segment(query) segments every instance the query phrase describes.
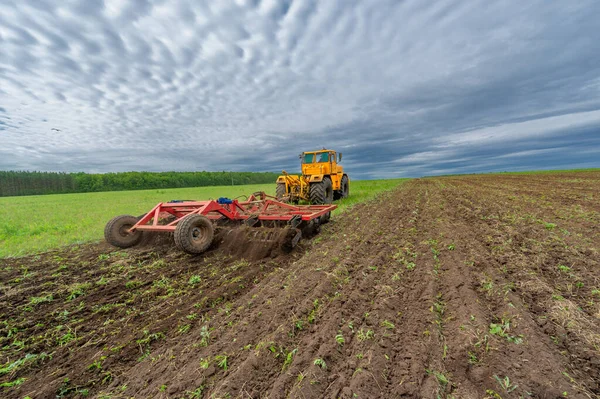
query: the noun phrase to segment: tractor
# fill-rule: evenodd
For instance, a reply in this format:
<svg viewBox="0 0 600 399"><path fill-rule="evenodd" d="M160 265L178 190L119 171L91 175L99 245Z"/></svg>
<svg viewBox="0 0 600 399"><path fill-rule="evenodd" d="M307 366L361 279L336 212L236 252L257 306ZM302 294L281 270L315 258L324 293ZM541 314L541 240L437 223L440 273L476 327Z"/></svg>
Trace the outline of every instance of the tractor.
<svg viewBox="0 0 600 399"><path fill-rule="evenodd" d="M349 176L343 171L343 167L338 164L342 159L342 154L332 150L322 149L323 150L304 152L300 154L302 175L290 175L286 171L282 171L282 175L277 178L276 197L279 201L297 203L300 201L305 201L315 205L320 204L329 204L338 199L345 198L349 195Z"/></svg>

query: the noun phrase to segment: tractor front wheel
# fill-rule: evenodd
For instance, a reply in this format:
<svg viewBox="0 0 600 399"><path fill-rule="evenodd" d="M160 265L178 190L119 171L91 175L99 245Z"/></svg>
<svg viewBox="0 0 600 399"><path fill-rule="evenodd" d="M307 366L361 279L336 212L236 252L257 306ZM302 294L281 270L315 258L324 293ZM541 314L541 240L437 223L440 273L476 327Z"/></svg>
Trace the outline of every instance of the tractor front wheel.
<svg viewBox="0 0 600 399"><path fill-rule="evenodd" d="M121 248L127 248L135 246L141 241L143 233L142 231L129 232L129 229L135 225L138 221L137 217L129 215L121 215L110 220L105 227L104 233L105 239L111 245Z"/></svg>
<svg viewBox="0 0 600 399"><path fill-rule="evenodd" d="M177 224L174 235L174 240L177 247L186 252L192 254L199 254L207 250L213 241L214 235L214 228L212 222L204 216L196 214L188 215Z"/></svg>
<svg viewBox="0 0 600 399"><path fill-rule="evenodd" d="M329 204L333 202L333 192L331 179L329 177L325 177L321 182L311 183L309 193L311 205L312 204L318 205L323 204Z"/></svg>

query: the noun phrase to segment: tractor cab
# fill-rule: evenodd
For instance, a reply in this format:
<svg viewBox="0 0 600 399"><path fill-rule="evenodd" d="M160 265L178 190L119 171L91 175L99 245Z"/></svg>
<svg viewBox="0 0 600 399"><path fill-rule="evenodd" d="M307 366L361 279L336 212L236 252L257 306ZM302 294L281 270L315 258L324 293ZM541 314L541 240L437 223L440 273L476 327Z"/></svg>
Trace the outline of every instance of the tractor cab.
<svg viewBox="0 0 600 399"><path fill-rule="evenodd" d="M308 152L303 152L300 156L302 167L302 173L304 176L321 175L327 175L338 172L337 162L341 161L342 155L340 152L338 158L335 151L324 149L320 151Z"/></svg>

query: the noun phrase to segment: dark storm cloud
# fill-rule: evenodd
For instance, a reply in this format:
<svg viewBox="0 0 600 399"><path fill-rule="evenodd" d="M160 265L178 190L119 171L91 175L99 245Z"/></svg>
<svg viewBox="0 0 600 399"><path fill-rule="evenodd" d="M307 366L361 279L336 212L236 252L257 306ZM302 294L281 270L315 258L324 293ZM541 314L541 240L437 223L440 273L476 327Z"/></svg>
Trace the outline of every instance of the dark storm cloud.
<svg viewBox="0 0 600 399"><path fill-rule="evenodd" d="M108 0L98 1L7 1L0 3L0 169L24 169L103 172L133 170L298 170L298 152L326 146L344 152L344 164L354 178L393 177L510 170L599 166L600 146L600 6L596 1L562 2L504 2L443 0L433 3L414 1L374 1L368 2L277 0L185 1Z"/></svg>

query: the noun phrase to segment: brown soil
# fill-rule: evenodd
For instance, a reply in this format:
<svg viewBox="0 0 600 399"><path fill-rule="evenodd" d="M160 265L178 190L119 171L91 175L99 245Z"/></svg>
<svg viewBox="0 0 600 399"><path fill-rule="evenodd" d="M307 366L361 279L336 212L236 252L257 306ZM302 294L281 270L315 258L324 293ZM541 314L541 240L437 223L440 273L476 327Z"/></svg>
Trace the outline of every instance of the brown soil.
<svg viewBox="0 0 600 399"><path fill-rule="evenodd" d="M0 260L0 384L22 380L22 384L0 388L2 398L96 397L101 398L491 398L600 398L600 172L552 174L463 176L412 180L370 202L357 205L323 226L321 234L285 255L275 245L239 240L248 233L220 234L220 244L201 256L189 256L174 249L169 238L152 237L135 250L118 251L103 243L74 247L30 257Z"/></svg>

